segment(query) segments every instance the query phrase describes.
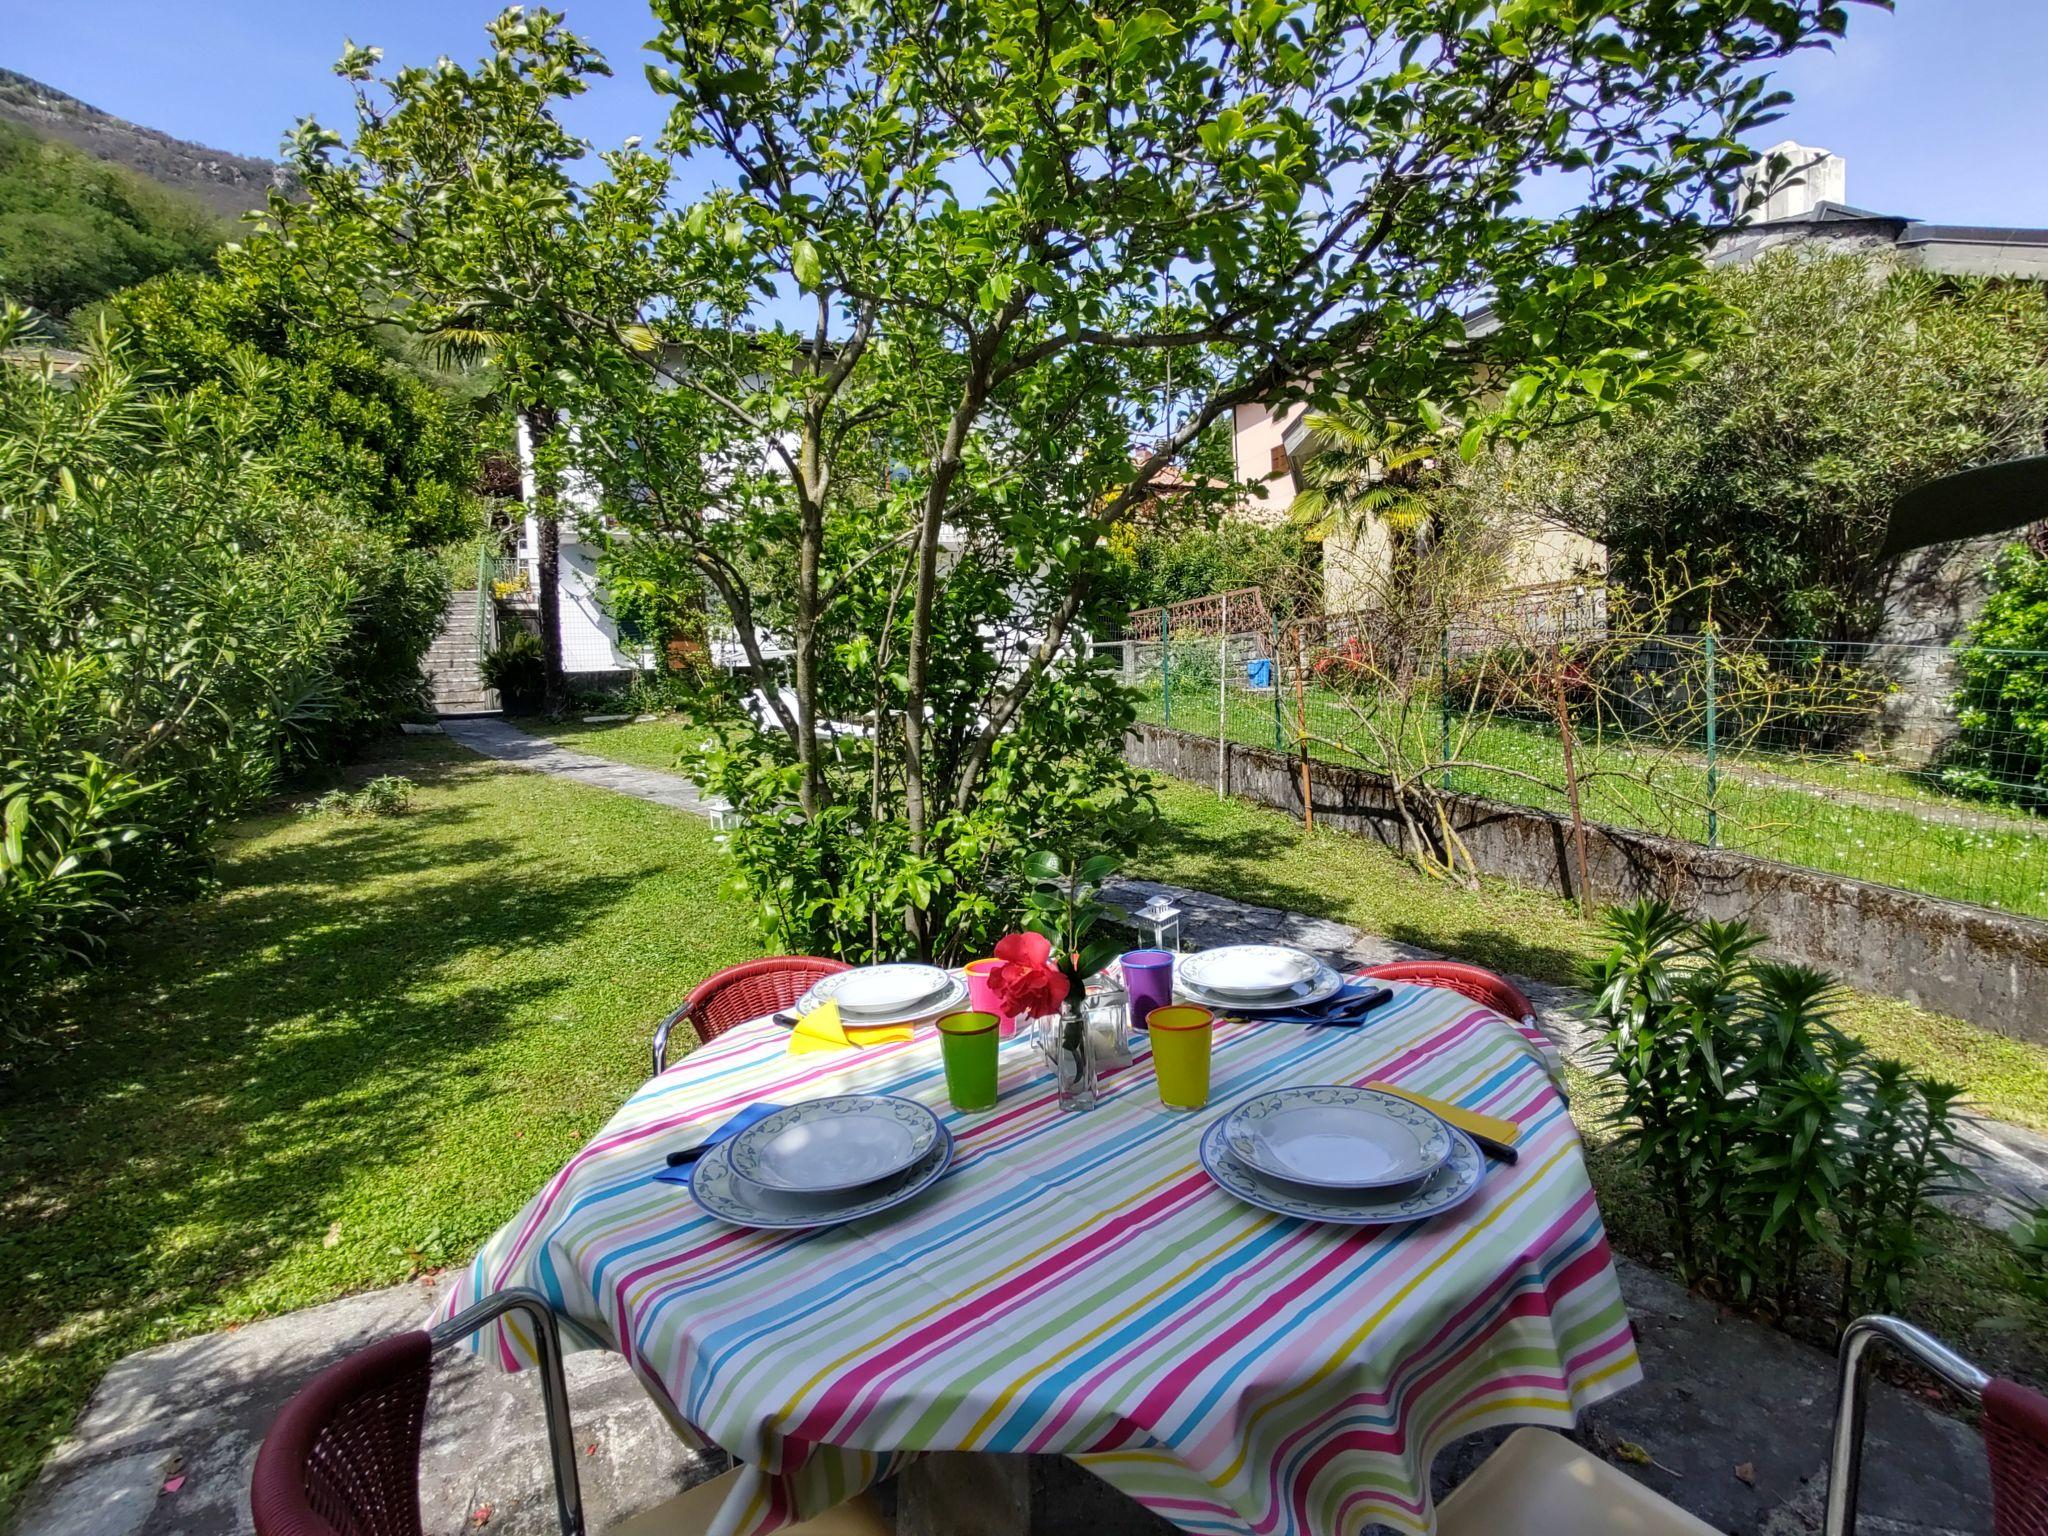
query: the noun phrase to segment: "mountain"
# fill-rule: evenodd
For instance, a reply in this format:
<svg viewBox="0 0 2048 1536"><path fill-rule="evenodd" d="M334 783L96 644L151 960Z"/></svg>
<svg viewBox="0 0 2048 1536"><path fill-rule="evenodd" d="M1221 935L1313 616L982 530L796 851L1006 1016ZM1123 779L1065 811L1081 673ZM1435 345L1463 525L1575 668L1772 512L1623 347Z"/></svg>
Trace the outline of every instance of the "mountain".
<svg viewBox="0 0 2048 1536"><path fill-rule="evenodd" d="M13 71L0 68L0 122L12 122L42 138L67 143L100 160L127 167L163 187L197 198L216 214L232 220L245 211L261 207L271 188L290 186L290 171L267 159L233 154L186 141L106 113L65 93Z"/></svg>

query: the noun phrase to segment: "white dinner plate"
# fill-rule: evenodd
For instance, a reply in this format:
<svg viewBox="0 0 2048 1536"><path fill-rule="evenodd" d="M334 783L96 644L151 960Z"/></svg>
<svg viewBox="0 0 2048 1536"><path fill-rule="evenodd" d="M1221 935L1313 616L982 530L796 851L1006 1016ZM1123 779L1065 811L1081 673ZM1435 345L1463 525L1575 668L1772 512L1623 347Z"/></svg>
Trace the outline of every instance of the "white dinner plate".
<svg viewBox="0 0 2048 1536"><path fill-rule="evenodd" d="M1231 1155L1260 1175L1315 1190L1388 1190L1421 1182L1452 1154L1450 1127L1430 1111L1396 1095L1347 1085L1289 1087L1257 1095L1224 1117Z"/></svg>
<svg viewBox="0 0 2048 1536"><path fill-rule="evenodd" d="M927 1004L942 995L952 983L948 973L937 967L919 964L887 964L856 968L824 980L833 984L829 994L838 1004L843 1015L866 1015L899 1014Z"/></svg>
<svg viewBox="0 0 2048 1536"><path fill-rule="evenodd" d="M1219 1187L1245 1203L1281 1215L1330 1224L1354 1226L1383 1225L1417 1221L1441 1214L1470 1199L1481 1187L1487 1170L1484 1156L1469 1136L1453 1127L1451 1156L1423 1183L1395 1191L1315 1191L1267 1182L1235 1159L1228 1146L1226 1119L1218 1118L1204 1135L1198 1151L1203 1168Z"/></svg>
<svg viewBox="0 0 2048 1536"><path fill-rule="evenodd" d="M1310 982L1322 967L1313 956L1290 946L1255 944L1222 946L1184 957L1178 965L1183 983L1212 995L1247 1000L1256 1000L1281 995Z"/></svg>
<svg viewBox="0 0 2048 1536"><path fill-rule="evenodd" d="M803 994L790 1011L799 1015L810 1012L827 1000L840 1001L842 1024L857 1028L912 1022L955 1010L963 1006L969 995L965 980L930 967L903 967L923 971L936 971L943 981L936 992L915 998L907 1006L882 1012L871 1012L852 1008L840 995L843 986L863 972L849 971L822 978Z"/></svg>
<svg viewBox="0 0 2048 1536"><path fill-rule="evenodd" d="M732 1139L728 1161L741 1177L764 1188L794 1193L826 1193L855 1189L895 1176L927 1155L943 1132L934 1112L914 1100L892 1095L837 1095L786 1107L749 1126Z"/></svg>
<svg viewBox="0 0 2048 1536"><path fill-rule="evenodd" d="M1322 966L1311 980L1273 996L1251 999L1210 992L1184 979L1177 978L1176 989L1181 997L1226 1015L1251 1015L1263 1011L1285 1011L1313 1006L1334 997L1345 985L1345 978L1331 967Z"/></svg>
<svg viewBox="0 0 2048 1536"><path fill-rule="evenodd" d="M834 1226L884 1212L917 1197L945 1174L953 1155L953 1142L942 1126L939 1140L918 1163L880 1184L837 1194L798 1194L755 1186L734 1172L729 1156L731 1141L716 1144L694 1163L689 1188L700 1207L717 1219L745 1228L806 1229Z"/></svg>

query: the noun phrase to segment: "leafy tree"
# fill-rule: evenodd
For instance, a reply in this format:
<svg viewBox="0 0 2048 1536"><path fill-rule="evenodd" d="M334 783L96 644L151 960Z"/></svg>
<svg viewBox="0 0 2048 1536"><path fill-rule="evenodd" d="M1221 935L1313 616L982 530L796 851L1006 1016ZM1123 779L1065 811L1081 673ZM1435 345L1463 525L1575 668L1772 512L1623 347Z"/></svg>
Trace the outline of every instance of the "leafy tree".
<svg viewBox="0 0 2048 1536"><path fill-rule="evenodd" d="M230 413L237 419L245 448L262 455L290 491L349 506L370 526L424 547L457 539L476 522L472 492L479 437L476 407L441 390L369 334L320 323L320 305L281 269L229 253L221 276L171 273L114 296L103 312L132 366L185 395L195 408Z"/></svg>
<svg viewBox="0 0 2048 1536"><path fill-rule="evenodd" d="M1317 605L1322 587L1317 547L1292 526L1266 527L1227 517L1207 526L1197 521L1192 527L1148 522L1119 525L1105 539L1106 567L1101 578L1104 601L1126 611L1175 603L1247 587L1260 587L1271 610L1281 619Z"/></svg>
<svg viewBox="0 0 2048 1536"><path fill-rule="evenodd" d="M2048 429L2048 298L2039 285L1937 277L1893 267L1886 259L1790 249L1770 252L1753 266L1714 272L1711 289L1730 308L1730 324L1709 365L1672 400L1486 466L1504 500L1549 513L1607 544L1616 576L1638 579L1689 550L1698 569L1710 555L1720 578L1712 592L1712 616L1725 629L1803 638L1866 638L1880 617L1887 567L1876 558L1891 504L1902 491L1946 472L2041 449ZM1675 617L1683 624L1705 617L1705 597Z"/></svg>
<svg viewBox="0 0 2048 1536"><path fill-rule="evenodd" d="M1957 656L1963 684L1956 697L1959 734L1942 767L1943 781L1964 792L2048 806L2048 557L2040 546L2016 541L2002 551L1992 571L1992 591Z"/></svg>
<svg viewBox="0 0 2048 1536"><path fill-rule="evenodd" d="M106 165L66 145L49 143L12 124L0 123L0 297L60 316L165 271L202 269L226 235L225 227L200 203L155 185L126 168Z"/></svg>
<svg viewBox="0 0 2048 1536"><path fill-rule="evenodd" d="M559 624L559 507L572 438L559 430L570 369L592 364L592 329L614 354L646 340L631 328L645 284L645 256L632 248L632 233L647 217L645 174L630 155L606 157L616 182L585 190L573 174L587 147L560 124L557 107L586 89L586 77L610 73L602 58L560 27L559 16L514 8L489 25L493 54L473 71L444 60L433 69L407 68L390 83L390 102L372 100L379 50L351 46L336 70L355 86L358 128L350 159L338 165L328 158L343 141L308 119L287 147L311 178L306 206L274 196L270 213L283 239L251 242L255 258L285 265L366 330L392 325L447 360L488 357L524 427L535 467L539 613L548 710L557 713L566 702ZM625 232L604 229L609 210L624 204Z"/></svg>
<svg viewBox="0 0 2048 1536"><path fill-rule="evenodd" d="M953 955L1003 918L999 882L1018 848L1115 840L1134 791L1116 753L1129 708L1074 640L1108 621L1105 538L1237 403L1340 398L1450 434L1467 450L1562 415L1600 414L1676 385L1708 336L1694 255L1710 222L1729 213L1746 134L1771 116L1756 66L1845 23L1830 0L1718 0L1602 7L1355 0L1313 8L1285 3L859 5L658 0L653 86L676 101L662 142L605 155L604 178L579 185L566 170L583 150L552 114L601 63L548 12L507 14L479 66L400 70L372 93L375 52L353 49L342 68L363 84L353 144L309 124L294 155L310 201L274 212L304 266L389 298L396 319L426 332L474 324L503 339L509 376L577 424L554 441L598 483L634 557L710 587L756 677L785 648L790 683L723 717L725 751L700 766L749 814L733 848L782 940ZM1519 194L1550 173L1576 179L1580 204L1553 218L1524 212ZM670 191L678 157L710 191L684 206ZM1498 324L1472 336L1459 317L1490 297Z"/></svg>

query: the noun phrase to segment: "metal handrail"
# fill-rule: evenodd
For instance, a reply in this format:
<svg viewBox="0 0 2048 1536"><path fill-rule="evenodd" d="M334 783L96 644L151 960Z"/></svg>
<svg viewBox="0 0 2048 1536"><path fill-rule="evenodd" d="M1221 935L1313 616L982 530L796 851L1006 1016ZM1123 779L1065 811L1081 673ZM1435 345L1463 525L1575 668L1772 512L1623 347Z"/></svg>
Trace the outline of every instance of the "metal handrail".
<svg viewBox="0 0 2048 1536"><path fill-rule="evenodd" d="M525 1288L503 1290L480 1301L431 1330L428 1337L436 1350L452 1346L511 1311L525 1312L532 1324L557 1497L558 1515L564 1536L583 1536L584 1526L573 1429L570 1421L559 1329L552 1307L540 1292Z"/></svg>
<svg viewBox="0 0 2048 1536"><path fill-rule="evenodd" d="M1838 1395L1830 1456L1823 1536L1853 1536L1860 1488L1860 1463L1866 1402L1864 1364L1871 1346L1883 1341L1932 1373L1972 1402L1980 1401L1991 1376L1923 1330L1893 1316L1871 1315L1855 1319L1843 1330L1838 1353Z"/></svg>
<svg viewBox="0 0 2048 1536"><path fill-rule="evenodd" d="M479 665L496 647L496 608L492 577L494 562L488 543L480 542L478 548L477 603L477 653Z"/></svg>

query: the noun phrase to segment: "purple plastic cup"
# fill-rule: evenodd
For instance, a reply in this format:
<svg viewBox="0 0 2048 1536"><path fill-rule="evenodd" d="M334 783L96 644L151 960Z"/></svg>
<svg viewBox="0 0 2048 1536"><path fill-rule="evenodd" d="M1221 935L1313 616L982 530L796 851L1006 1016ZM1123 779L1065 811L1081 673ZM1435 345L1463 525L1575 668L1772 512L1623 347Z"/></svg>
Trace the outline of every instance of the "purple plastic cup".
<svg viewBox="0 0 2048 1536"><path fill-rule="evenodd" d="M1128 998L1128 1017L1133 1028L1142 1029L1149 1014L1155 1009L1168 1006L1172 1003L1174 955L1158 948L1130 951L1121 957L1121 966Z"/></svg>

